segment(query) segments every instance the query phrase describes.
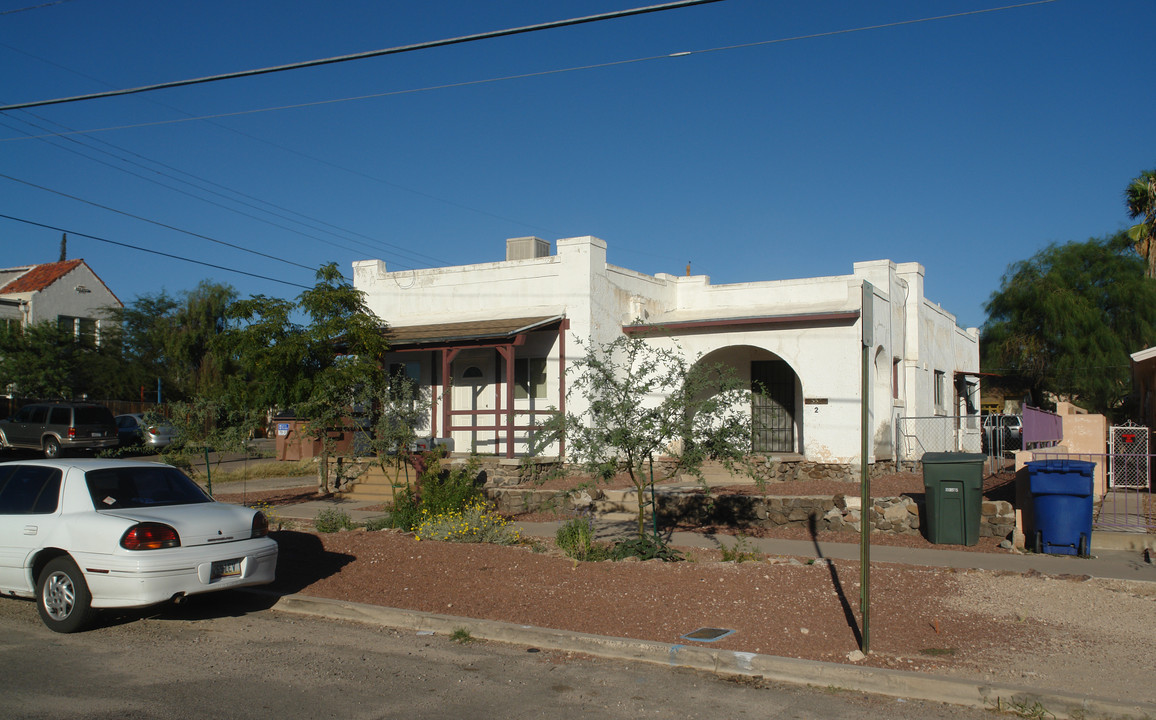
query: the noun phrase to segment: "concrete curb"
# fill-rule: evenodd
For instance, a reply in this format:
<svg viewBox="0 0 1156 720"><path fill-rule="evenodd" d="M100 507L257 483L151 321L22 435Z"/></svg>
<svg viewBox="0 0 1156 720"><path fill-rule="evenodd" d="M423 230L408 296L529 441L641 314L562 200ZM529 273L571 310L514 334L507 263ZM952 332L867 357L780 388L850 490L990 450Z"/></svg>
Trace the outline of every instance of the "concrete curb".
<svg viewBox="0 0 1156 720"><path fill-rule="evenodd" d="M1041 706L1055 718L1122 717L1156 717L1156 703L1131 703L1092 696L1041 690L1011 684L989 683L910 672L804 660L694 646L603 636L488 620L482 620L298 595L281 596L272 609L281 611L447 635L458 629L467 629L474 638L592 655L606 658L694 669L722 675L755 676L774 682L840 689L987 709Z"/></svg>

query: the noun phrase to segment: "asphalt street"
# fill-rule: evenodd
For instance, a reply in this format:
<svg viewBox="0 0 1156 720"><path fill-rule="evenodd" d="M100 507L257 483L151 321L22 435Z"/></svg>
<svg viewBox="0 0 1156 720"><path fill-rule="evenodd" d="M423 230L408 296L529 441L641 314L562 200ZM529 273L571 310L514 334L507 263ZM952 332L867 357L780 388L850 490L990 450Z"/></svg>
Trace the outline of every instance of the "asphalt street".
<svg viewBox="0 0 1156 720"><path fill-rule="evenodd" d="M75 635L58 635L41 626L33 602L0 598L0 664L6 677L0 699L0 716L12 720L68 719L87 720L275 718L289 720L336 717L354 720L385 718L547 718L554 720L574 718L854 718L886 716L895 720L991 718L986 710L872 695L825 686L811 687L777 684L754 678L728 679L706 672L603 659L525 644L450 640L449 633L407 630L303 616L269 609L273 599L258 594L225 593L195 598L183 607L107 616L93 630Z"/></svg>

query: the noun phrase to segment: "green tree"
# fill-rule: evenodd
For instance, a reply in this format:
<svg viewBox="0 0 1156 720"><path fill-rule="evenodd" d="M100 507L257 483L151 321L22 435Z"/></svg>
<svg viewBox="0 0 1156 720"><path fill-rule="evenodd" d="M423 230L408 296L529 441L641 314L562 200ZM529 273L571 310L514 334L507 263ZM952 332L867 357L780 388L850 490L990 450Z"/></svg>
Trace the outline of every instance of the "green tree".
<svg viewBox="0 0 1156 720"><path fill-rule="evenodd" d="M168 325L170 330L165 336L164 348L171 376L178 391L185 397L219 395L224 387L226 377L236 370L218 340L228 325L228 309L238 295L231 286L202 280L193 290L185 292L183 300Z"/></svg>
<svg viewBox="0 0 1156 720"><path fill-rule="evenodd" d="M398 472L404 469L406 476L406 487L410 488L408 468L405 464L409 454L409 448L416 439L418 429L428 422L428 413L430 405L428 393L418 388L417 384L403 373L396 373L388 376L376 402L371 447L376 454L383 471L391 458Z"/></svg>
<svg viewBox="0 0 1156 720"><path fill-rule="evenodd" d="M235 361L248 372L231 378L226 391L234 406L265 410L292 410L299 416L309 419L304 431L320 443L318 484L321 494L329 494L328 461L335 448L334 430L343 426L351 413L367 409L386 383L381 363L388 346L384 323L367 308L363 293L352 286L333 263L321 267L316 274L316 285L300 294L296 303L259 295L232 304L228 312L234 323L222 336ZM299 312L307 321L304 325L293 321Z"/></svg>
<svg viewBox="0 0 1156 720"><path fill-rule="evenodd" d="M749 392L730 367L700 362L690 364L679 349L656 348L640 337L624 335L575 360L567 396L582 396L589 404L589 411L581 416L569 413L554 415L535 436L535 452L564 437L567 457L600 481L608 481L621 471L627 473L636 491L638 536L645 537L644 510L650 460L658 460L659 482L687 473L701 477L701 467L707 459L719 459L730 469L743 461L750 449L751 433Z"/></svg>
<svg viewBox="0 0 1156 720"><path fill-rule="evenodd" d="M1143 217L1143 221L1131 227L1127 232L1134 245L1137 252L1146 262L1146 278L1156 278L1156 169L1143 172L1129 183L1125 191L1125 200L1130 218L1134 219Z"/></svg>
<svg viewBox="0 0 1156 720"><path fill-rule="evenodd" d="M73 397L76 357L80 349L71 333L61 329L55 322L45 321L21 328L9 324L0 331L0 387L18 396L45 398L69 398Z"/></svg>
<svg viewBox="0 0 1156 720"><path fill-rule="evenodd" d="M237 371L219 340L227 326L229 305L236 299L236 292L231 286L204 281L178 299L164 292L141 295L123 308L109 309L108 313L113 322L107 337L121 348L122 358L121 372L131 397L143 386L150 394L160 381L164 398L185 401L197 395L213 396L221 394L227 376Z"/></svg>
<svg viewBox="0 0 1156 720"><path fill-rule="evenodd" d="M1000 289L993 293L985 308L989 316L981 334L982 366L987 371L1021 376L1031 387L1036 402L1042 402L1046 393L1068 398L1089 410L1110 415L1118 413L1131 388L1129 353L1156 344L1156 284L1144 278L1144 263L1134 253L1132 243L1124 232L1113 236L1061 245L1051 244L1029 259L1011 264L1002 279Z"/></svg>

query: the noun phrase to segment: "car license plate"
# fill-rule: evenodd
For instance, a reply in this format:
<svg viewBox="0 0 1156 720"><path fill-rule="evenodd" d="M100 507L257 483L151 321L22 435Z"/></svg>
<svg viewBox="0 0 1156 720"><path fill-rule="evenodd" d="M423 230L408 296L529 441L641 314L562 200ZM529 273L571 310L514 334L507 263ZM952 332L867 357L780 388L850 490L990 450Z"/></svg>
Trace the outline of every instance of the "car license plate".
<svg viewBox="0 0 1156 720"><path fill-rule="evenodd" d="M93 437L103 437L104 433L102 432L92 432L91 435Z"/></svg>
<svg viewBox="0 0 1156 720"><path fill-rule="evenodd" d="M217 561L213 562L211 568L210 578L215 579L239 576L241 573L241 559L233 559L235 560Z"/></svg>

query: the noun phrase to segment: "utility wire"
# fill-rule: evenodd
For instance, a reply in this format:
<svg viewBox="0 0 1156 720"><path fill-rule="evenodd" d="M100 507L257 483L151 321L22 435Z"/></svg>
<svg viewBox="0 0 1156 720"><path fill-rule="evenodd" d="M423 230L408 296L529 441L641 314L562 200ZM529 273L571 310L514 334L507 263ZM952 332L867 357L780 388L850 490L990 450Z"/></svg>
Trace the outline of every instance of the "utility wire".
<svg viewBox="0 0 1156 720"><path fill-rule="evenodd" d="M11 220L33 226L65 233L106 243L203 266L282 284L308 290L309 286L240 270L180 256L113 240L77 231L54 226L0 213L0 218Z"/></svg>
<svg viewBox="0 0 1156 720"><path fill-rule="evenodd" d="M0 15L6 15L40 9L69 2L72 0L55 0L51 2L47 2L32 6L2 11L0 11Z"/></svg>
<svg viewBox="0 0 1156 720"><path fill-rule="evenodd" d="M862 32L1002 11L1053 3L1059 0L1035 0L1031 2L881 24L836 30L748 43L671 53L600 63L524 73L490 78L323 100L173 119L118 125L71 132L0 139L1 143L63 135L93 133L177 124L197 120L209 120L363 100L478 85L580 71L719 52ZM15 105L0 106L0 111L29 107L47 102ZM74 99L84 99L90 96L78 96Z"/></svg>
<svg viewBox="0 0 1156 720"><path fill-rule="evenodd" d="M356 170L305 152L206 118L196 118L193 114L175 106L153 100L154 104L178 112L190 120L199 119L219 129L364 179L437 202L549 235L561 236L565 234L543 226L503 216L489 211L474 207ZM247 194L239 190L226 187L173 167L175 171L289 213L351 236L355 236L376 244L378 249L392 248L394 252L422 260L434 265L444 263L444 259L425 255L401 246L348 229ZM113 87L110 83L98 78L0 41L0 46L107 87ZM90 134L89 131L78 131L25 110L26 114L65 128L70 132L37 135L21 130L29 139L35 138L43 140L53 137L66 137L73 134ZM143 156L106 141L100 142L163 167L172 167L160 162ZM24 119L27 124L48 130ZM402 264L404 270L414 267ZM337 233L318 228L323 232Z"/></svg>
<svg viewBox="0 0 1156 720"><path fill-rule="evenodd" d="M337 233L289 217L282 213L291 213L307 219L317 224L326 225L350 234L358 234L353 231L345 230L336 226L246 194L242 192L151 159L95 137L97 142L129 155L137 157L159 166L187 176L207 185L216 187L254 201L248 202L234 198L222 192L218 192L208 187L202 187L191 182L156 169L104 149L85 144L74 138L67 137L62 139L75 143L86 150L102 153L121 162L135 166L145 171L166 177L194 188L199 192L211 194L223 199L316 231L340 237ZM67 147L51 142L51 138L42 139L64 150L119 171L212 205L285 231L293 233L353 253L362 253L366 251L346 246L323 237L261 217L164 182L79 151L75 148ZM353 239L349 240L372 251L381 251L386 246L395 248L398 252L437 263L442 260L407 251L401 247L378 241L363 235L374 244ZM257 202L284 211L278 213L259 206ZM21 121L36 127L46 128L30 121L21 119ZM13 127L8 123L0 121L0 126Z"/></svg>
<svg viewBox="0 0 1156 720"><path fill-rule="evenodd" d="M15 182L77 201L95 207L194 237L244 252L280 262L314 272L315 268L279 257L264 253L198 233L180 228L114 208L31 182L0 173L0 177Z"/></svg>
<svg viewBox="0 0 1156 720"><path fill-rule="evenodd" d="M680 0L674 2L538 24L383 49L249 70L95 93L90 94L0 106L0 111L5 111L147 92L162 89L187 86L313 67L453 45L608 20L717 2L722 0Z"/></svg>

